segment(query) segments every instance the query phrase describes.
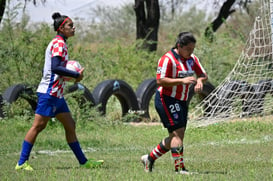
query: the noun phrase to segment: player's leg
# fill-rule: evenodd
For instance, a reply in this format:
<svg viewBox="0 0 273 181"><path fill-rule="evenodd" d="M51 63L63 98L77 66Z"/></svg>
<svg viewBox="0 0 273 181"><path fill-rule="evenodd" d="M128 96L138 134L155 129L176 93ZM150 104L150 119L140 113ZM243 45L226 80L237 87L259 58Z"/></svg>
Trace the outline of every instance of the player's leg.
<svg viewBox="0 0 273 181"><path fill-rule="evenodd" d="M171 131L173 135L171 142L171 151L174 162L175 171L183 174L187 174L188 173L184 165L183 153L184 151L183 143L185 131L186 131L187 119L188 109L187 105L185 101L178 101L175 106L176 107L173 118L174 126L169 129L170 133Z"/></svg>
<svg viewBox="0 0 273 181"><path fill-rule="evenodd" d="M75 126L75 122L70 113L71 112L64 112L56 115L56 118L63 124L65 131L66 139L69 146L75 155L78 160L80 165L87 168L92 168L100 166L103 164L103 160L98 160L90 159L88 160L82 150L79 142L76 135Z"/></svg>
<svg viewBox="0 0 273 181"><path fill-rule="evenodd" d="M150 153L141 157L141 160L144 166L144 170L147 172L152 172L153 166L156 159L157 159L169 151L171 149L169 149L165 147L165 143L168 142L167 144L169 144L170 140L169 142L170 138L168 137L164 139L150 152Z"/></svg>
<svg viewBox="0 0 273 181"><path fill-rule="evenodd" d="M170 143L172 138L170 136L165 138L150 152L150 153L141 157L141 162L142 162L144 166L144 170L147 172L152 172L155 160L159 158L170 150ZM169 123L169 119L166 113L165 112L166 110L164 106L164 103L163 98L162 100L159 93L157 90L155 97L155 106L158 113L164 126L164 127L168 127Z"/></svg>
<svg viewBox="0 0 273 181"><path fill-rule="evenodd" d="M175 172L178 172L183 173L187 171L184 165L183 154L183 142L185 131L185 127L181 127L183 128L176 129L172 134L174 135L171 142L171 152L174 162Z"/></svg>
<svg viewBox="0 0 273 181"><path fill-rule="evenodd" d="M45 128L50 117L42 116L38 114L35 114L35 118L31 128L30 128L25 137L22 145L22 149L21 151L20 158L15 168L17 170L21 169L28 170L33 170L31 166L28 163L29 156L36 139L39 133Z"/></svg>

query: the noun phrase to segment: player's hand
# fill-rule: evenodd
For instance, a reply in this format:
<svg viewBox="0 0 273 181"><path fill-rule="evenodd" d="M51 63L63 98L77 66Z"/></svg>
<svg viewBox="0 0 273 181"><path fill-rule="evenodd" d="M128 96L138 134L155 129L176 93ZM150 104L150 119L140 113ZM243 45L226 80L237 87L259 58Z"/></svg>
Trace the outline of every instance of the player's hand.
<svg viewBox="0 0 273 181"><path fill-rule="evenodd" d="M182 79L182 84L196 84L197 81L195 77L186 77Z"/></svg>
<svg viewBox="0 0 273 181"><path fill-rule="evenodd" d="M75 83L79 82L83 79L84 75L83 77L84 68L83 68L78 72L80 73L79 77L75 80Z"/></svg>
<svg viewBox="0 0 273 181"><path fill-rule="evenodd" d="M203 82L201 81L197 81L196 86L195 84L194 89L195 93L200 93L203 89Z"/></svg>

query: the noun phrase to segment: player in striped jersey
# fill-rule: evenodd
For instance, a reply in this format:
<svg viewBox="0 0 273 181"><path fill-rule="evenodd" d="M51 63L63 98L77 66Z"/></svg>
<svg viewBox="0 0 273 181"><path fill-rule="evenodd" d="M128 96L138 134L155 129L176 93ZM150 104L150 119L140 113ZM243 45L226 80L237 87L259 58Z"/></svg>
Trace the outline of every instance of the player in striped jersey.
<svg viewBox="0 0 273 181"><path fill-rule="evenodd" d="M155 97L155 106L158 113L165 128L167 128L169 135L165 138L147 155L142 155L141 160L144 165L145 172L152 172L153 167L155 160L170 150L174 161L174 169L176 173L185 174L190 174L184 165L183 154L183 141L187 123L188 106L186 102L188 98L190 84L194 84L194 91L198 93L203 90L203 84L208 78L206 73L200 63L198 58L193 53L195 48L196 40L194 36L189 32L183 32L178 35L178 37L174 47L160 58L158 62L157 73L156 77L158 86Z"/></svg>
<svg viewBox="0 0 273 181"><path fill-rule="evenodd" d="M75 128L75 122L70 113L70 111L63 96L63 91L65 84L64 76L74 77L76 82L82 81L84 68L80 72L76 72L66 69L65 67L68 60L68 51L66 43L67 38L74 36L75 30L73 22L70 18L59 13L54 13L52 17L54 21L54 29L58 33L49 44L46 50L45 56L45 60L42 79L37 89L38 97L38 101L33 124L27 133L23 142L20 158L15 168L17 170L24 170L31 171L34 169L29 165L28 161L32 148L38 135L46 126L51 117L55 117L63 124L65 131L67 143L75 155L82 167L88 168L100 166L103 162L102 160L97 161L92 159L87 159L84 154L77 139Z"/></svg>

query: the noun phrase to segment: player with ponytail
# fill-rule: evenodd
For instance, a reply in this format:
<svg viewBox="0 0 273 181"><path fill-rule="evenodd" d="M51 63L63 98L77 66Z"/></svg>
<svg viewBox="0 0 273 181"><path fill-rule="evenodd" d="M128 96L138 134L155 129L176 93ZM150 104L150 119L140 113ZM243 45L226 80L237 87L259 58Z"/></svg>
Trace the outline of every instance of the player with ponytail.
<svg viewBox="0 0 273 181"><path fill-rule="evenodd" d="M150 153L141 157L141 160L144 165L144 170L147 172L152 172L155 161L170 150L174 163L174 172L182 174L189 174L189 173L184 164L183 154L184 152L184 146L183 141L187 123L188 107L186 102L188 98L190 84L194 84L194 89L197 93L203 90L203 84L207 79L207 75L200 63L199 60L193 53L195 47L196 41L195 37L189 32L181 32L178 36L174 47L160 58L158 62L156 77L158 86L155 96L155 107L165 128L168 130L168 136L161 141Z"/></svg>
<svg viewBox="0 0 273 181"><path fill-rule="evenodd" d="M52 117L56 117L62 124L65 130L66 139L69 146L75 155L79 163L82 167L89 168L97 167L103 164L103 160L87 159L82 150L76 135L75 124L67 104L63 96L63 91L66 83L65 77L71 77L75 79L75 82L80 82L83 78L83 68L78 72L66 69L66 64L68 60L68 50L66 42L68 38L74 36L75 32L73 21L68 17L57 12L52 15L54 28L57 34L48 45L45 54L45 61L43 71L43 75L37 90L38 98L38 103L36 108L34 121L31 127L27 133L24 139L20 156L15 168L17 170L22 170L33 171L33 169L28 162L31 150L39 133L45 128L48 122Z"/></svg>

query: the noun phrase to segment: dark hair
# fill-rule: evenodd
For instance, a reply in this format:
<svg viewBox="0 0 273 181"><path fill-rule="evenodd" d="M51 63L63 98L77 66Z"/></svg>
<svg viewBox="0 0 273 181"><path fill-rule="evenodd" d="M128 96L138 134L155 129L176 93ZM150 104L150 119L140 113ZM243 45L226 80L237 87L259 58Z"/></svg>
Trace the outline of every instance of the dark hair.
<svg viewBox="0 0 273 181"><path fill-rule="evenodd" d="M68 16L62 15L58 12L54 12L56 13L53 13L52 18L54 21L53 25L54 27L54 31L57 31L62 23L63 23L66 18L68 18Z"/></svg>
<svg viewBox="0 0 273 181"><path fill-rule="evenodd" d="M181 47L188 45L190 43L196 43L196 40L192 33L188 32L180 32L178 36L174 47L177 48L178 43L180 46Z"/></svg>

